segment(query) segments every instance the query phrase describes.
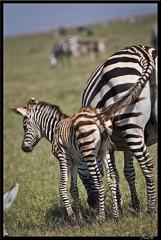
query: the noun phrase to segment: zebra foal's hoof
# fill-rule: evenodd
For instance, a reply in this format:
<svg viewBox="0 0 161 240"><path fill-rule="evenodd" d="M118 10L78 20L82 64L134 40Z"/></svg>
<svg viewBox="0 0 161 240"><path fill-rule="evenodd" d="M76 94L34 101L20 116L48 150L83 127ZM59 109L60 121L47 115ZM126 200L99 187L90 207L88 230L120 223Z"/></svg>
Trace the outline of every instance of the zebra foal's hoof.
<svg viewBox="0 0 161 240"><path fill-rule="evenodd" d="M146 214L149 215L151 215L152 216L156 214L157 212L156 208L155 207L153 208L149 208L146 210Z"/></svg>
<svg viewBox="0 0 161 240"><path fill-rule="evenodd" d="M100 222L104 222L105 220L105 214L101 214L100 216L99 214L99 220Z"/></svg>

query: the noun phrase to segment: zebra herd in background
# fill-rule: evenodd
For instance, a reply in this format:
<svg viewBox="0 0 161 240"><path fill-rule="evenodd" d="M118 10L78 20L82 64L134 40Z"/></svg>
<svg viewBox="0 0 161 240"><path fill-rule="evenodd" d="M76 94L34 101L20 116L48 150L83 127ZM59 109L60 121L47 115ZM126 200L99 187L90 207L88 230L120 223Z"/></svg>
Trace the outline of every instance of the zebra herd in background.
<svg viewBox="0 0 161 240"><path fill-rule="evenodd" d="M58 41L53 47L50 56L49 54L50 66L55 67L57 66L59 62L62 64L67 64L67 62L71 64L71 57L78 58L86 54L91 55L91 53L94 53L95 57L98 58L100 53L104 53L106 50L107 44L107 40L103 38L92 38L86 39L84 40L81 36L77 35L68 35L70 36L66 36L63 40ZM151 32L151 43L152 47L158 49L158 31L157 24L156 24L152 27Z"/></svg>
<svg viewBox="0 0 161 240"><path fill-rule="evenodd" d="M94 53L97 58L99 55L99 53L103 53L105 51L106 47L106 43L105 39L101 38L93 38L84 40L78 35L70 35L72 36L68 36L64 39L57 42L54 46L50 55L49 54L50 65L53 67L57 66L59 62L62 64L70 63L72 57L77 58L83 55L88 54Z"/></svg>
<svg viewBox="0 0 161 240"><path fill-rule="evenodd" d="M15 108L11 108L14 112L23 116L24 139L22 145L22 150L30 153L43 136L52 144L52 152L58 158L60 165L60 185L59 189L61 197L66 207L68 215L71 219L75 219L75 215L69 202L66 189L69 171L72 174L70 191L74 201L76 209L76 215L81 219L79 203L79 197L77 185L77 168L78 162L82 162L78 167L79 175L87 191L89 202L96 202L99 214L101 220L105 218L104 205L104 190L102 176L102 165L99 170L96 159L101 159L106 169L106 177L112 193L113 205L113 216L117 219L119 216L119 209L122 203L121 194L119 188L119 179L114 158L114 151L110 152L111 147L113 142L118 150L125 151L125 167L124 172L130 187L133 207L139 209L140 204L137 195L135 187L135 174L133 166L133 156L135 156L139 163L146 180L147 186L147 213L153 213L156 207L154 162L147 149L146 144L151 145L157 141L157 52L154 48L143 46L132 46L121 50L115 53L108 59L95 69L88 81L84 90L82 102L83 108L77 113L73 117L69 117L61 111L59 107L45 102L40 102L34 98L30 99L24 107Z"/></svg>

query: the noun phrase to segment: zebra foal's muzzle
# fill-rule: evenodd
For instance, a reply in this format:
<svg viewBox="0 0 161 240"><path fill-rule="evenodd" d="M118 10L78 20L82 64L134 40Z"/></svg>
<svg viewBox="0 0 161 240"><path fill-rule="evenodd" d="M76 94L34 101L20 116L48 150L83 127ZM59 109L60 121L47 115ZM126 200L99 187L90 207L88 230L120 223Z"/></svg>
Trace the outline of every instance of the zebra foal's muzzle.
<svg viewBox="0 0 161 240"><path fill-rule="evenodd" d="M31 152L33 149L33 147L28 145L27 147L25 144L22 144L22 147L21 147L24 152Z"/></svg>

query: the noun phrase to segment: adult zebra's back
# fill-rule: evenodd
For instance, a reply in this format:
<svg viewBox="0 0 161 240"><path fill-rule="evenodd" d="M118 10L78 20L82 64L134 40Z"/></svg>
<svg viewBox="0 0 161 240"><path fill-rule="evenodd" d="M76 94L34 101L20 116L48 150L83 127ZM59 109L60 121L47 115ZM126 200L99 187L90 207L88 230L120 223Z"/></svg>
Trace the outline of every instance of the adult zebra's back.
<svg viewBox="0 0 161 240"><path fill-rule="evenodd" d="M127 92L138 80L140 77L140 82L147 80L147 83L141 93L140 97L145 97L145 99L131 106L116 113L113 121L114 127L112 138L118 150L124 151L124 173L130 187L133 207L138 208L140 204L137 195L135 187L135 172L133 166L133 155L137 158L144 175L146 179L148 199L147 206L147 211L151 212L155 211L155 197L154 174L154 162L148 151L146 146L152 145L157 142L157 50L153 48L145 46L132 46L121 50L115 53L96 68L88 80L83 93L82 102L82 107L89 106L96 107L104 110L106 108L111 104L115 102ZM85 163L81 162L78 168L79 175L87 191L89 204L92 206L97 202L97 192L94 188L87 169ZM121 195L120 197L119 186L117 190L118 202L121 205ZM114 153L111 156L116 172ZM98 164L100 168L102 168L100 160L98 158ZM142 89L142 84L140 84L139 88Z"/></svg>

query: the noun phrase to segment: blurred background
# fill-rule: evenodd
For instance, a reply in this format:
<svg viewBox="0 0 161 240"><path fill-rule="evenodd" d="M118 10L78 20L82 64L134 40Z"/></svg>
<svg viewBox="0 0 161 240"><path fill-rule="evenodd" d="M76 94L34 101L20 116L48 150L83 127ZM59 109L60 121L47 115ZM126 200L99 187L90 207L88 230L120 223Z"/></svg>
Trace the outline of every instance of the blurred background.
<svg viewBox="0 0 161 240"><path fill-rule="evenodd" d="M31 33L44 31L48 31L52 34L56 28L64 28L83 26L87 24L94 23L100 21L104 21L104 24L111 20L115 22L120 20L124 21L129 18L129 21L135 21L134 15L153 13L157 13L157 4L155 3L116 3L113 4L109 3L84 4L76 3L77 4L53 3L42 4L40 3L36 4L22 3L5 3L4 6L4 37L26 34Z"/></svg>

